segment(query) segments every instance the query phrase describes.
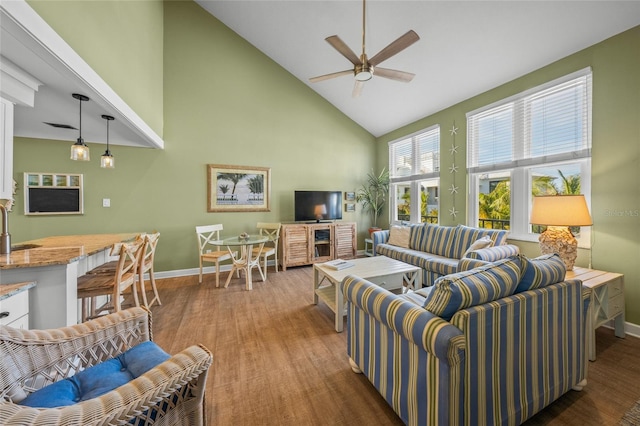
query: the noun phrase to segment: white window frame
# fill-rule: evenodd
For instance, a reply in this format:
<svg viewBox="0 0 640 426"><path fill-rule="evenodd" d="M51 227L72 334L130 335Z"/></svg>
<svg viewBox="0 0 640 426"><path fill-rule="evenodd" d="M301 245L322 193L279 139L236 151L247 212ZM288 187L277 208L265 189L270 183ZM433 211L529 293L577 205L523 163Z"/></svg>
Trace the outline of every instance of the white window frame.
<svg viewBox="0 0 640 426"><path fill-rule="evenodd" d="M591 148L592 124L591 113L592 105L591 68L581 70L495 103L467 113L468 129L472 128L469 124L470 118L486 111L499 108L513 102L516 108L524 108L524 100L532 95L581 77L588 76L587 91L587 123L584 130L586 146L580 151L533 158L524 156L524 152L530 144L528 134L524 131L525 113L515 112L513 117L522 117L523 121L513 120L513 159L509 163L479 166L473 163L478 158L477 145L472 145L473 133L470 129L467 136L468 158L467 168L469 184L467 223L471 226L477 226L479 219L479 179L483 173L502 171L510 173L510 209L511 215L509 239L528 241L538 241L539 234L532 233L529 221L532 201L530 196L532 184L531 170L540 167L549 167L576 164L580 164L581 192L585 197L588 206L591 206ZM582 227L580 234L576 236L580 248L591 248L591 227Z"/></svg>
<svg viewBox="0 0 640 426"><path fill-rule="evenodd" d="M434 125L401 138L388 142L389 156L389 169L390 177L389 200L389 215L391 224L398 224L407 222L397 219L398 206L396 196L396 189L398 185L409 185L411 201L410 208L411 213L409 222L414 223L420 223L421 219L420 202L421 204L420 187L420 183L427 181L435 182L440 195L440 125ZM419 170L420 161L419 154L419 136L436 131L438 134L438 147L437 160L435 170L431 173L415 173L413 171L410 175L398 176L394 174L395 161L394 150L394 145L405 143L410 139L412 147L411 151L412 167L412 171ZM438 216L440 216L440 197L438 196L437 204L438 212Z"/></svg>

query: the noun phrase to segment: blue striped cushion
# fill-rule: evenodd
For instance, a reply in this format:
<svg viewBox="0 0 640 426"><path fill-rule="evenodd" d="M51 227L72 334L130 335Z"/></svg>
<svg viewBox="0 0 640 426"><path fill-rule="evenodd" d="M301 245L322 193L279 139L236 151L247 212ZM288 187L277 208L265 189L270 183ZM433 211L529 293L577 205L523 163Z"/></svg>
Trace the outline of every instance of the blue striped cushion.
<svg viewBox="0 0 640 426"><path fill-rule="evenodd" d="M446 257L452 258L452 249L455 238L456 227L443 226L428 224L413 225L411 231L410 243L409 247L413 249Z"/></svg>
<svg viewBox="0 0 640 426"><path fill-rule="evenodd" d="M533 259L529 259L522 255L521 258L522 264L523 276L515 291L517 293L524 291L543 287L563 281L566 274L566 266L558 254L547 254Z"/></svg>
<svg viewBox="0 0 640 426"><path fill-rule="evenodd" d="M458 310L496 300L513 294L520 279L521 271L520 258L512 257L470 270L449 275L439 278L435 283L435 288L429 295L425 301L424 308L446 320L450 319Z"/></svg>
<svg viewBox="0 0 640 426"><path fill-rule="evenodd" d="M455 229L455 234L453 243L451 249L450 257L458 259L462 258L467 249L477 240L485 236L489 236L493 242L492 246L498 246L506 244L508 233L506 230L495 230L491 229L475 228L462 225L458 225Z"/></svg>

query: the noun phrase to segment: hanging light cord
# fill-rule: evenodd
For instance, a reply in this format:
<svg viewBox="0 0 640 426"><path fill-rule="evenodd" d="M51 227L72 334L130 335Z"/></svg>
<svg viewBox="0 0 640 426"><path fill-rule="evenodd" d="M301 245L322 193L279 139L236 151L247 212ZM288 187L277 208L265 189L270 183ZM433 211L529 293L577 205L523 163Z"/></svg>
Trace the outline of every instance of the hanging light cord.
<svg viewBox="0 0 640 426"><path fill-rule="evenodd" d="M107 121L107 153L109 153L110 155L109 146L109 119L105 120Z"/></svg>

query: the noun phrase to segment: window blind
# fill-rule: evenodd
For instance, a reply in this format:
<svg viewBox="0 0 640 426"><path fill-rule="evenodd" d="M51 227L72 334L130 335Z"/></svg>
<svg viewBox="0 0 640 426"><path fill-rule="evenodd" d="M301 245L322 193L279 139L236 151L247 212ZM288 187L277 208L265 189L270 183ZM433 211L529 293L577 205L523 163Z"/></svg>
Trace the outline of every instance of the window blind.
<svg viewBox="0 0 640 426"><path fill-rule="evenodd" d="M468 127L468 167L470 173L474 173L558 161L590 157L591 144L590 126L591 114L591 70L585 70L564 79L521 93L497 105L493 105L483 110L471 112L467 115Z"/></svg>
<svg viewBox="0 0 640 426"><path fill-rule="evenodd" d="M389 143L390 159L390 177L392 181L406 180L407 177L423 178L437 176L440 168L439 163L440 131L438 125L405 138L395 141Z"/></svg>

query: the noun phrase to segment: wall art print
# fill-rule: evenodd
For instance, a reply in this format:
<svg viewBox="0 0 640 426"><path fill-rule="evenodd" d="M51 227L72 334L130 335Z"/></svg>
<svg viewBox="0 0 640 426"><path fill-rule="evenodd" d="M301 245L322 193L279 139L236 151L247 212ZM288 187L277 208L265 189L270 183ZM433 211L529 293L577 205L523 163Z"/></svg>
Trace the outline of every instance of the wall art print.
<svg viewBox="0 0 640 426"><path fill-rule="evenodd" d="M263 167L207 164L207 212L259 212L270 211L271 169Z"/></svg>

